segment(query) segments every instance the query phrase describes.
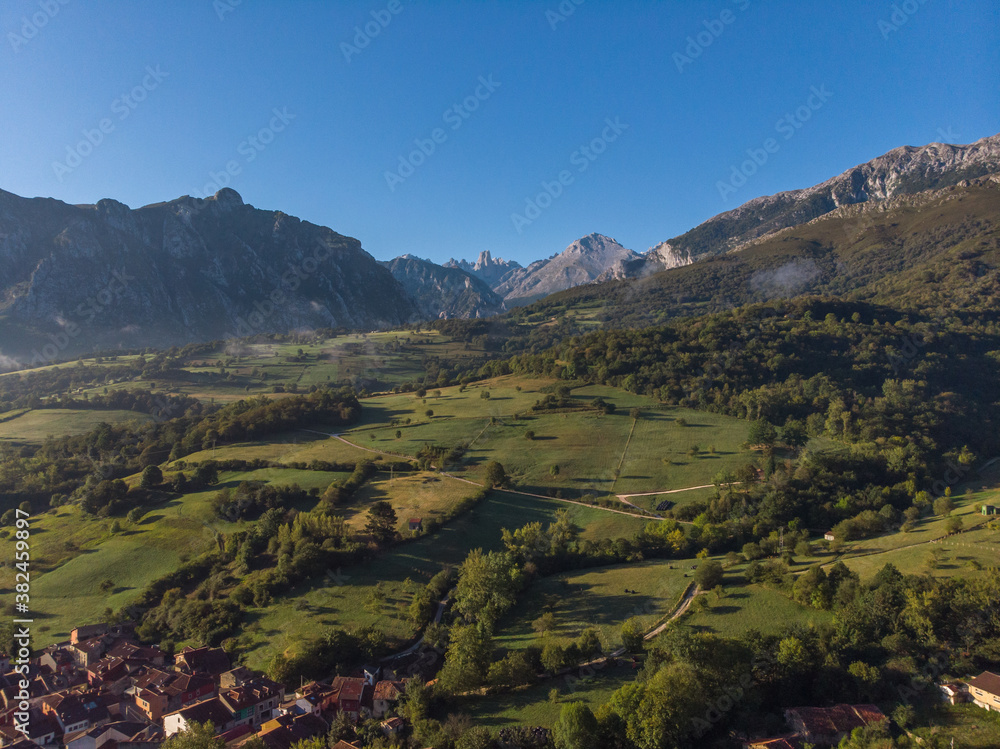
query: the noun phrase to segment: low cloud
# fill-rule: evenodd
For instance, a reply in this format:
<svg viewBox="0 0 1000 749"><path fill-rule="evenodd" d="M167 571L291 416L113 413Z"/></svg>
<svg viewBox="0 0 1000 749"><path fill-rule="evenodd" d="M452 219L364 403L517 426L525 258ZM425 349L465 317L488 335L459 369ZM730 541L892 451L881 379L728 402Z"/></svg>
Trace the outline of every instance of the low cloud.
<svg viewBox="0 0 1000 749"><path fill-rule="evenodd" d="M803 260L797 259L789 262L775 269L756 272L750 280L750 286L753 291L762 293L768 298L792 296L801 293L809 288L815 280L820 277L821 271L817 263L811 259Z"/></svg>

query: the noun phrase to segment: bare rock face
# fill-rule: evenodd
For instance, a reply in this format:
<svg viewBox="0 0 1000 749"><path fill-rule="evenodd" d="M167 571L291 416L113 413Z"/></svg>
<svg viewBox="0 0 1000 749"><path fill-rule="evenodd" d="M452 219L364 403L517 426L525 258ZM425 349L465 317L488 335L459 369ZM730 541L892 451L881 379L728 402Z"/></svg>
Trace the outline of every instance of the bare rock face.
<svg viewBox="0 0 1000 749"><path fill-rule="evenodd" d="M453 266L441 266L408 254L382 263L402 286L417 307L421 316L428 319L437 318L476 318L492 316L505 310L504 302L490 287L487 283L469 272Z"/></svg>
<svg viewBox="0 0 1000 749"><path fill-rule="evenodd" d="M513 271L522 268L516 261L508 261L501 258L493 258L490 251L486 250L480 253L475 263L471 263L467 261L451 259L442 267L451 268L456 268L470 274L483 281L493 289L497 286Z"/></svg>
<svg viewBox="0 0 1000 749"><path fill-rule="evenodd" d="M72 206L52 199L25 199L0 190L0 336L5 355L15 349L25 354L55 345L60 358L95 349L167 345L260 333L324 327L374 328L401 325L419 315L401 285L353 239L277 211L259 210L246 204L234 190L224 189L204 200L186 197L133 210L115 200L102 200L95 205Z"/></svg>

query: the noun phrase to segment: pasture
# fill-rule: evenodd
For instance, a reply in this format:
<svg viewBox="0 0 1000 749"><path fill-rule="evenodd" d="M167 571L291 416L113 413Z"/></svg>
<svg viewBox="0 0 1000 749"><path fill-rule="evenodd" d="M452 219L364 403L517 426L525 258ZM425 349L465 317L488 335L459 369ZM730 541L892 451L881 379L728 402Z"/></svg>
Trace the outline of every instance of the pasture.
<svg viewBox="0 0 1000 749"><path fill-rule="evenodd" d="M145 423L152 421L152 417L145 414L120 410L59 409L38 409L25 412L19 416L0 422L0 441L41 444L48 437L70 436L84 434L92 430L103 422L114 424L133 422Z"/></svg>
<svg viewBox="0 0 1000 749"><path fill-rule="evenodd" d="M638 618L644 629L649 629L661 618L674 608L691 579L693 562L689 560L657 560L635 564L601 567L559 574L536 580L523 596L517 607L498 626L497 644L513 649L540 647L550 641L566 646L588 628L595 627L599 632L604 652L611 652L621 646L620 629L623 622L633 616ZM537 632L531 624L547 613L554 614L554 628L544 632Z"/></svg>

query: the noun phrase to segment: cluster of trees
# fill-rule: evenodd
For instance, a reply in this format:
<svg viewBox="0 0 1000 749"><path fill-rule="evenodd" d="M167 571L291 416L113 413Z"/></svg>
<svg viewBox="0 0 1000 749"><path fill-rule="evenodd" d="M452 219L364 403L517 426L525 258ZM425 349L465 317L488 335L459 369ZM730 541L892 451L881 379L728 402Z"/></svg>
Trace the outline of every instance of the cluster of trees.
<svg viewBox="0 0 1000 749"><path fill-rule="evenodd" d="M321 499L324 509L329 512L333 512L340 505L345 503L376 473L374 462L366 460L361 460L356 463L350 476L343 481L333 481L324 492Z"/></svg>
<svg viewBox="0 0 1000 749"><path fill-rule="evenodd" d="M784 731L782 712L790 704L873 703L892 706L892 718L904 728L913 725L914 716L939 704L934 680L960 673L975 672L995 662L1000 648L1000 572L974 580L937 580L930 577L904 576L888 564L867 585L839 566L824 581L813 575L809 583L796 582L797 594L806 595L806 588L833 594L835 617L833 624L814 628L791 624L773 636L752 631L740 638L730 639L691 630L682 624L670 628L651 643L637 680L618 689L597 711L581 703L566 703L551 733L556 749L653 749L710 746L726 741L727 732L735 727L752 735L778 735ZM906 736L894 741L883 726L861 731L841 745L853 749L911 746Z"/></svg>
<svg viewBox="0 0 1000 749"><path fill-rule="evenodd" d="M318 495L318 490L305 491L298 484L286 485L272 485L260 480L242 482L234 489L226 487L217 492L210 502L217 517L233 522L242 519L255 518L267 510L274 508L287 509L298 503Z"/></svg>
<svg viewBox="0 0 1000 749"><path fill-rule="evenodd" d="M322 424L341 426L353 423L360 417L361 407L354 392L348 388L338 392L322 389L305 395L288 398L272 399L262 396L245 399L226 406L193 424L173 447L170 459L177 459L192 452L209 448L219 442L258 440L265 436L290 429Z"/></svg>
<svg viewBox="0 0 1000 749"><path fill-rule="evenodd" d="M10 506L26 500L45 507L55 495L61 501L82 501L91 494L88 505L95 510L116 514L143 500L142 496L136 495L133 502L112 503L121 487L104 486L94 491L96 485L128 476L170 459L177 460L194 451L212 446L225 439L259 438L269 433L316 423L347 424L360 416L360 406L352 390L333 391L323 389L310 394L272 401L262 398L241 401L216 410L199 403L172 412L169 401L157 423L101 424L86 434L46 439L42 446L0 447L0 501ZM176 485L177 475L173 485L158 487L162 489L185 490Z"/></svg>

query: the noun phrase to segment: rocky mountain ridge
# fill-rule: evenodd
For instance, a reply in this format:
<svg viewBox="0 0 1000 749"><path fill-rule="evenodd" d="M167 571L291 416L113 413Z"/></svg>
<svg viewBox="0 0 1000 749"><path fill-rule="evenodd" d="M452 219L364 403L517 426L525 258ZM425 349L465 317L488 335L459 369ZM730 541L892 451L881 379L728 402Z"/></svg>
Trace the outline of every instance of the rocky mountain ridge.
<svg viewBox="0 0 1000 749"><path fill-rule="evenodd" d="M426 319L463 317L468 318L489 317L506 310L503 299L495 293L485 281L457 267L442 266L406 253L390 261L381 261L403 288L417 307L421 316Z"/></svg>
<svg viewBox="0 0 1000 749"><path fill-rule="evenodd" d="M353 239L278 211L264 211L245 204L237 192L227 188L206 199L186 197L133 210L114 200L76 206L49 199L26 199L0 190L0 350L9 356L13 350L32 359L51 360L98 348L164 346L193 341L313 328L374 328L400 326L420 314L400 283Z"/></svg>

